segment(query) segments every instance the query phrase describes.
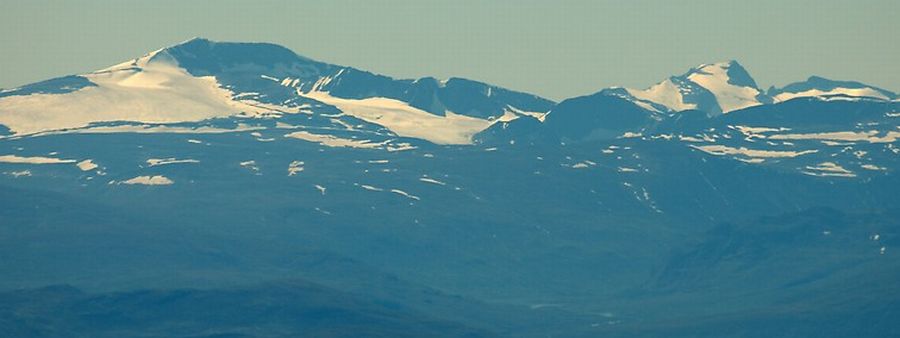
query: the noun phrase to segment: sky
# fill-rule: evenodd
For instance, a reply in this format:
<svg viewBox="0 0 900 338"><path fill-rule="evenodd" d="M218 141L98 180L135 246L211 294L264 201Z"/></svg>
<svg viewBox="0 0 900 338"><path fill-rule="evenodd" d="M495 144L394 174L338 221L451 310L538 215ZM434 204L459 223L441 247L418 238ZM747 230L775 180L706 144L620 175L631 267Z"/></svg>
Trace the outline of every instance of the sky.
<svg viewBox="0 0 900 338"><path fill-rule="evenodd" d="M465 77L539 95L556 100L592 93L609 86L646 87L671 75L678 75L699 64L738 59L762 87L780 86L816 75L842 80L856 80L900 92L900 0L813 1L641 0L617 1L526 0L398 1L228 1L106 1L0 0L0 88L10 88L54 77L97 70L194 37L203 37L219 41L271 42L284 45L299 54L322 61L354 67L399 78L433 77Z"/></svg>

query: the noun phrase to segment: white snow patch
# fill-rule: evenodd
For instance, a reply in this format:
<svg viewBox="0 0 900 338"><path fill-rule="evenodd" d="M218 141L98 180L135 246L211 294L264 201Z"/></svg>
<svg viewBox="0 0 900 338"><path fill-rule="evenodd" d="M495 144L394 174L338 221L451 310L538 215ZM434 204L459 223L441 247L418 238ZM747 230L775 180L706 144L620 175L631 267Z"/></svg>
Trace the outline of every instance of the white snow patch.
<svg viewBox="0 0 900 338"><path fill-rule="evenodd" d="M447 183L440 181L427 177L421 177L420 179L419 177L419 181L435 184L444 186Z"/></svg>
<svg viewBox="0 0 900 338"><path fill-rule="evenodd" d="M395 143L391 142L386 145L385 149L390 152L395 152L413 150L418 148L409 143L405 143L403 142L399 143Z"/></svg>
<svg viewBox="0 0 900 338"><path fill-rule="evenodd" d="M852 172L846 169L835 163L831 162L824 162L814 166L806 166L804 171L802 171L804 174L824 177L828 176L841 177L855 177L856 175Z"/></svg>
<svg viewBox="0 0 900 338"><path fill-rule="evenodd" d="M697 146L691 145L690 147L697 149L710 154L719 156L726 155L742 155L753 158L790 158L813 153L815 153L819 150L791 151L759 150L749 149L744 147L736 148L729 147L722 145L713 145Z"/></svg>
<svg viewBox="0 0 900 338"><path fill-rule="evenodd" d="M362 184L364 185L359 185L361 188L372 191L384 191L384 189L378 188L370 185L366 185Z"/></svg>
<svg viewBox="0 0 900 338"><path fill-rule="evenodd" d="M243 111L236 115L246 117L256 117L277 118L282 116L285 114L303 114L312 115L312 112L308 110L306 105L296 106L285 106L262 102L251 99L241 99L238 103L254 108L253 110Z"/></svg>
<svg viewBox="0 0 900 338"><path fill-rule="evenodd" d="M151 158L146 160L146 162L150 167L166 165L172 164L195 163L199 163L199 161L194 159L187 159L165 158L160 159L156 158Z"/></svg>
<svg viewBox="0 0 900 338"><path fill-rule="evenodd" d="M332 135L319 134L315 134L305 131L298 131L285 135L285 137L295 138L307 141L318 143L325 146L332 147L366 148L371 149L380 148L383 143L373 143L368 140L357 140L340 138Z"/></svg>
<svg viewBox="0 0 900 338"><path fill-rule="evenodd" d="M521 116L516 114L512 111L507 109L505 109L503 115L499 117L494 119L492 118L495 123L500 122L500 123L506 123L511 122L519 118ZM504 130L506 126L505 124L504 124Z"/></svg>
<svg viewBox="0 0 900 338"><path fill-rule="evenodd" d="M742 162L753 164L759 164L764 162L766 160L762 158L746 158L736 157L733 159L735 159Z"/></svg>
<svg viewBox="0 0 900 338"><path fill-rule="evenodd" d="M239 163L240 166L248 169L258 174L260 169L257 165L255 161L256 160L247 160L249 161L244 161Z"/></svg>
<svg viewBox="0 0 900 338"><path fill-rule="evenodd" d="M791 128L778 127L780 128L765 127L743 126L739 125L735 126L729 125L728 128L737 130L743 134L748 137L754 137L765 138L765 135L760 134L784 131L789 131Z"/></svg>
<svg viewBox="0 0 900 338"><path fill-rule="evenodd" d="M276 123L275 128L280 129L297 129L301 127L285 123L280 121L276 121Z"/></svg>
<svg viewBox="0 0 900 338"><path fill-rule="evenodd" d="M863 164L862 166L861 164L861 168L869 170L878 171L885 171L888 169L886 168L871 164Z"/></svg>
<svg viewBox="0 0 900 338"><path fill-rule="evenodd" d="M189 134L215 134L237 132L264 129L263 127L252 127L245 125L240 125L234 129L228 129L204 126L193 128L189 127L158 125L121 125L119 126L101 126L76 129L60 130L36 133L27 136L41 136L67 134L98 134L121 133L135 133L139 134L150 133Z"/></svg>
<svg viewBox="0 0 900 338"><path fill-rule="evenodd" d="M19 171L5 172L5 174L11 176L15 178L32 176L32 174L30 170L21 170L23 171Z"/></svg>
<svg viewBox="0 0 900 338"><path fill-rule="evenodd" d="M38 156L32 157L23 157L15 155L0 155L0 163L32 164L62 164L75 163L76 160L61 159L55 158Z"/></svg>
<svg viewBox="0 0 900 338"><path fill-rule="evenodd" d="M280 80L274 77L273 77L266 75L260 75L261 78L277 82L281 81Z"/></svg>
<svg viewBox="0 0 900 338"><path fill-rule="evenodd" d="M352 125L337 118L333 118L329 120L335 124L337 124L343 127L347 130L354 131L355 129Z"/></svg>
<svg viewBox="0 0 900 338"><path fill-rule="evenodd" d="M680 135L678 136L680 141L695 143L701 143L706 142L702 139L691 136L686 136Z"/></svg>
<svg viewBox="0 0 900 338"><path fill-rule="evenodd" d="M302 161L297 161L295 160L290 163L287 170L288 172L288 176L293 176L300 172L304 171L304 162Z"/></svg>
<svg viewBox="0 0 900 338"><path fill-rule="evenodd" d="M867 97L888 100L890 99L882 93L872 88L836 88L826 91L818 89L811 89L806 91L793 93L789 92L781 93L775 96L774 99L777 102L781 102L800 97L814 97L838 95L842 95L854 97Z"/></svg>
<svg viewBox="0 0 900 338"><path fill-rule="evenodd" d="M98 168L98 165L94 163L91 159L87 159L77 163L76 166L83 171L90 171L94 169Z"/></svg>
<svg viewBox="0 0 900 338"><path fill-rule="evenodd" d="M669 79L659 83L644 90L626 89L628 93L638 99L651 102L662 105L673 111L680 111L692 109L697 109L697 104L684 103L684 98L679 87Z"/></svg>
<svg viewBox="0 0 900 338"><path fill-rule="evenodd" d="M170 185L175 183L167 177L158 175L152 176L141 176L135 177L125 181L121 182L122 184L133 185Z"/></svg>
<svg viewBox="0 0 900 338"><path fill-rule="evenodd" d="M888 131L884 133L874 130L860 132L850 131L798 134L780 134L768 136L770 139L781 140L816 140L839 141L863 141L873 143L891 143L896 141L900 136L900 132L896 131Z"/></svg>
<svg viewBox="0 0 900 338"><path fill-rule="evenodd" d="M420 200L420 197L413 195L407 193L407 192L397 189L391 189L390 191L397 194L404 196L408 198L416 200Z"/></svg>
<svg viewBox="0 0 900 338"><path fill-rule="evenodd" d="M537 119L541 122L545 122L544 121L547 115L547 112L531 112L522 110L508 104L504 112L504 116L506 116L506 113L509 112L519 116L529 116Z"/></svg>
<svg viewBox="0 0 900 338"><path fill-rule="evenodd" d="M423 139L438 144L472 144L472 136L477 133L488 128L493 122L486 120L445 112L445 116L439 116L413 107L402 101L379 97L354 100L334 97L325 92L310 92L302 95L336 107L346 114L359 118L365 121L383 126L400 136Z"/></svg>

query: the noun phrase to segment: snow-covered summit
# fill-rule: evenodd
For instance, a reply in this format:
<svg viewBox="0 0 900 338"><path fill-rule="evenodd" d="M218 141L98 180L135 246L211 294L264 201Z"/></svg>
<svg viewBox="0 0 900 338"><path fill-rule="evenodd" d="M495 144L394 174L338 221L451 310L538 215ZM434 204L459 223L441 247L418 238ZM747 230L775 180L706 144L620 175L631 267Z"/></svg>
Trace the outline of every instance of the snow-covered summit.
<svg viewBox="0 0 900 338"><path fill-rule="evenodd" d="M877 87L854 81L836 81L817 76L811 76L805 81L792 83L782 88L774 88L769 89L768 94L773 98L775 102L781 102L800 97L837 97L864 98L886 100L894 100L898 98L897 94Z"/></svg>
<svg viewBox="0 0 900 338"><path fill-rule="evenodd" d="M86 128L102 123L115 122L163 124L193 122L238 116L270 116L272 112L296 112L303 107L316 106L319 113L331 109L320 104L336 107L344 113L389 129L401 136L419 137L438 143L467 143L472 134L486 128L497 119L521 116L542 115L555 103L537 96L457 77L442 82L433 78L397 79L349 67L325 63L301 56L282 46L266 43L220 42L196 38L90 73L57 78L0 92L0 125L16 136ZM404 119L385 118L399 114L397 107L402 107ZM441 126L450 126L452 130L432 130ZM428 137L449 134L453 137ZM410 131L410 124L418 129Z"/></svg>
<svg viewBox="0 0 900 338"><path fill-rule="evenodd" d="M610 94L630 99L643 106L659 112L667 113L688 110L702 110L712 116L762 104L769 102L768 98L763 91L759 89L755 81L743 67L736 61L731 61L700 65L679 76L673 76L648 88L642 90L627 88L611 88L604 91Z"/></svg>
<svg viewBox="0 0 900 338"><path fill-rule="evenodd" d="M259 112L258 108L232 99L232 92L222 87L218 80L211 76L195 76L186 71L165 48L147 54L141 57L91 73L67 77L69 81L62 83L52 80L46 81L46 90L36 92L27 91L0 98L0 122L16 134L24 135L50 131L82 128L98 122L126 121L149 123L174 123L203 120L234 115L245 112ZM79 86L70 86L65 83L77 80Z"/></svg>

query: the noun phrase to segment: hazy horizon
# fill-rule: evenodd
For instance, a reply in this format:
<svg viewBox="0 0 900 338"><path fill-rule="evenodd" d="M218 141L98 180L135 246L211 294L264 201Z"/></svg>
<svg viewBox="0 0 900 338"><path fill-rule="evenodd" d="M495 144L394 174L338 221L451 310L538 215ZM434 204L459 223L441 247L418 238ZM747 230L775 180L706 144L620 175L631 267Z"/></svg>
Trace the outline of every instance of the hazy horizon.
<svg viewBox="0 0 900 338"><path fill-rule="evenodd" d="M469 1L451 3L397 1L350 4L340 1L325 3L268 2L264 5L206 1L145 3L100 1L87 3L9 2L1 5L0 26L6 33L0 40L4 47L0 63L0 88L10 88L54 77L97 70L194 37L222 41L278 43L306 57L400 78L435 77L465 77L535 94L556 100L591 93L610 86L645 87L700 64L738 59L762 87L780 86L816 75L839 80L855 80L896 92L900 89L900 65L895 61L900 44L900 24L893 17L900 7L895 1L872 0L849 3L766 2L723 6L714 0L685 3L638 1L623 3L572 1L521 4L507 1L484 3Z"/></svg>

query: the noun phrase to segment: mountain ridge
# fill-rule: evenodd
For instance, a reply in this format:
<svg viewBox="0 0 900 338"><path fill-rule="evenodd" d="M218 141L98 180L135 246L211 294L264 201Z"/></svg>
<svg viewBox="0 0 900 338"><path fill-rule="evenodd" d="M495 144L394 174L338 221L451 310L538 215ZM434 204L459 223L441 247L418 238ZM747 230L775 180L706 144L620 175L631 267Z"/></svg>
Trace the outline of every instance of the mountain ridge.
<svg viewBox="0 0 900 338"><path fill-rule="evenodd" d="M143 59L145 66L165 58L194 77L214 77L218 86L237 94L254 93L262 86L274 91L243 97L271 105L281 105L297 95L324 92L336 98L357 100L380 97L406 102L410 107L440 116L446 116L447 112L486 120L509 119L526 115L539 118L559 103L531 94L513 91L481 82L453 77L443 80L427 77L415 79L396 79L351 67L330 64L302 56L280 45L262 42L219 42L196 37L126 62L84 75L73 75L47 80L0 92L0 98L46 94L66 94L99 86L90 78L102 73L128 70ZM673 76L643 90L615 87L602 89L597 93L623 98L654 114L671 114L686 110L699 110L713 116L760 105L776 103L799 97L832 97L836 95L854 98L897 100L897 95L889 91L854 81L834 81L815 76L780 88L760 89L748 71L736 59L723 62L704 64L693 67L681 75ZM167 118L145 120L138 118L134 122L178 122ZM92 122L104 122L90 119L79 124L66 124L65 128L82 127ZM268 79L288 88L277 90L264 83ZM222 102L216 105L234 106L240 103ZM141 117L153 112L137 112ZM31 132L48 130L34 128Z"/></svg>
<svg viewBox="0 0 900 338"><path fill-rule="evenodd" d="M622 87L555 102L465 79L396 79L356 69L301 59L288 49L268 44L219 43L197 39L92 73L33 84L0 95L0 279L0 329L18 335L145 336L235 337L352 336L356 327L372 328L371 335L561 337L717 337L737 327L736 337L770 337L779 333L816 337L834 333L867 337L898 331L900 260L895 259L900 236L897 190L900 185L900 101L855 96L859 92L807 93L812 86L860 87L851 83L813 83L786 89L799 97L768 103L757 96L763 91L738 62L707 64L672 78L656 94L693 90L677 101L639 99ZM663 104L701 105L676 112Z"/></svg>
<svg viewBox="0 0 900 338"><path fill-rule="evenodd" d="M776 105L796 98L895 100L897 96L893 92L852 81L834 81L815 76L780 88L760 89L750 73L736 60L698 65L643 90L609 87L593 94L554 102L532 94L513 91L481 82L453 77L443 80L430 77L415 79L396 79L351 67L336 65L310 59L277 44L258 42L219 42L197 37L95 72L47 80L0 93L0 124L6 127L8 136L77 130L92 130L95 125L124 122L157 124L194 123L213 118L229 118L235 116L263 116L267 114L307 114L326 105L339 112L343 123L441 144L472 144L477 135L499 123L504 124L522 117L537 118L537 128L573 141L598 137L610 138L628 131L641 130L684 111L702 111L710 118L754 107ZM507 132L491 132L496 136Z"/></svg>

